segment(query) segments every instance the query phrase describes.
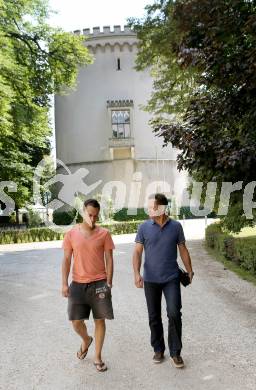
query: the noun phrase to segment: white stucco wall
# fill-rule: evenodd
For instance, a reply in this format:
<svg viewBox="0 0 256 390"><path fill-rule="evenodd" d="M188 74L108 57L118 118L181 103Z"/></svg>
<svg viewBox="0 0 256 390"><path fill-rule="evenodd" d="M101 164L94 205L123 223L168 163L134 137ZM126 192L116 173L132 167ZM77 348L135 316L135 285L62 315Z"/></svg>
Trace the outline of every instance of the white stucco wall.
<svg viewBox="0 0 256 390"><path fill-rule="evenodd" d="M78 32L90 37L85 43L93 54L95 59L93 64L80 69L77 84L77 89L66 96L55 96L55 105L56 153L58 158L74 170L85 165L91 172L90 177L91 182L102 179L104 183L110 180L123 180L129 188L133 172L142 171L144 191L150 181L159 180L168 180L171 187L170 194L181 192L186 182L186 174L180 174L176 169L176 159L177 151L170 146L162 148L162 140L154 136L148 122L151 116L141 109L140 105L145 105L150 96L152 89L152 79L148 69L138 73L134 68L137 50L137 39L135 34L126 28L122 32L119 27L115 27L115 31L110 33L109 28L104 28L104 33L95 28L92 34L88 29ZM112 161L113 155L109 146L109 140L112 136L111 120L107 104L107 100L133 100L133 106L131 110L131 135L134 139L134 158ZM117 58L120 58L121 70L117 71ZM179 183L177 191L174 184L178 179Z"/></svg>
<svg viewBox="0 0 256 390"><path fill-rule="evenodd" d="M150 118L149 114L140 109L140 105L145 105L152 91L152 80L148 70L137 72L134 68L137 49L136 44L136 36L129 31L125 33L99 34L92 35L86 42L95 57L94 63L80 70L77 83L77 90L66 96L56 96L55 100L57 156L66 163L74 163L90 161L98 161L110 159L108 140L111 135L110 119L107 108L107 100L132 99L134 103L133 112L133 136L135 140L135 158L161 158L175 159L176 152L170 147L162 149L162 141L154 136L148 122ZM117 57L121 62L121 71L116 70Z"/></svg>

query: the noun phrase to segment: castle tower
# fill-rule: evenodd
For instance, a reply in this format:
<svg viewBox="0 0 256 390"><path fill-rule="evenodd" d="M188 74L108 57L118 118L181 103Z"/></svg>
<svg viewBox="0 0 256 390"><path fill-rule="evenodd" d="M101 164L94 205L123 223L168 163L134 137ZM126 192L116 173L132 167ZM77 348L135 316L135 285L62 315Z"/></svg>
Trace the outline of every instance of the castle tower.
<svg viewBox="0 0 256 390"><path fill-rule="evenodd" d="M166 181L171 189L163 191L170 197L174 195L179 204L181 194L186 182L186 174L179 173L176 168L176 159L177 151L170 146L162 148L162 139L155 137L148 123L150 117L149 113L143 111L142 106L146 104L152 92L152 80L149 69L139 72L135 70L135 64L138 40L135 33L126 26L122 29L116 25L112 31L108 25L102 30L98 27L75 31L74 34L82 34L89 38L84 42L94 57L94 63L80 69L78 77L77 90L65 96L55 96L55 112L56 148L57 158L63 161L73 172L81 167L85 167L91 172L85 180L88 185L102 179L102 183L94 193L100 193L106 183L113 181L122 181L126 187L125 202L126 207L132 204L131 196L133 191L132 182L141 182L141 192L139 198L139 206L144 207L146 192L154 191L152 181Z"/></svg>

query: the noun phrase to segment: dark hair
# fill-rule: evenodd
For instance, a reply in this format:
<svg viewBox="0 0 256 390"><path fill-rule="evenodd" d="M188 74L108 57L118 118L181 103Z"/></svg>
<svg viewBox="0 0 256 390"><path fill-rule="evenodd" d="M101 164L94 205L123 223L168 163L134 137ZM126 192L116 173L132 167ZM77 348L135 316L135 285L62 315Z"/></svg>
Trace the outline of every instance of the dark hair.
<svg viewBox="0 0 256 390"><path fill-rule="evenodd" d="M84 203L84 207L87 207L88 205L93 207L96 208L100 209L100 205L98 201L95 199L87 199L89 200L85 200Z"/></svg>
<svg viewBox="0 0 256 390"><path fill-rule="evenodd" d="M156 201L157 205L168 205L168 200L166 196L164 194L160 193L155 193L157 194L153 194L149 196L149 199L154 199Z"/></svg>

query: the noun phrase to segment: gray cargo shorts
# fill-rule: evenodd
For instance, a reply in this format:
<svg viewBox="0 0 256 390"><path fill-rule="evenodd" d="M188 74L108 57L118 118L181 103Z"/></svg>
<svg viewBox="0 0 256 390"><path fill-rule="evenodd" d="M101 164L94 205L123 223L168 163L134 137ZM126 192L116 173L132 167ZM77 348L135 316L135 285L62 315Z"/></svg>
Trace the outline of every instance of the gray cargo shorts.
<svg viewBox="0 0 256 390"><path fill-rule="evenodd" d="M112 303L112 299L111 288L107 284L107 280L106 279L88 283L81 283L73 281L69 285L68 308L67 307L68 317L70 321L74 320L89 319L90 313L92 311L94 319L114 319Z"/></svg>

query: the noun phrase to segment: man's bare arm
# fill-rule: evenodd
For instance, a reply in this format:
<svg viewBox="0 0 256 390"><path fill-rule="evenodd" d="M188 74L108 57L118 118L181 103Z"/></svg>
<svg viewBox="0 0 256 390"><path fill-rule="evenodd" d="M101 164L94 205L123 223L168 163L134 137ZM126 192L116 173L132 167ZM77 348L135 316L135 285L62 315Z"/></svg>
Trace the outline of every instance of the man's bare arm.
<svg viewBox="0 0 256 390"><path fill-rule="evenodd" d="M185 243L185 242L178 245L180 256L185 267L187 272L189 273L190 279L192 283L193 274L192 263L190 255Z"/></svg>
<svg viewBox="0 0 256 390"><path fill-rule="evenodd" d="M141 265L142 261L143 246L144 245L140 243L136 243L135 246L133 254L133 268L134 272L135 284L137 288L142 288L143 286L143 280L140 274Z"/></svg>
<svg viewBox="0 0 256 390"><path fill-rule="evenodd" d="M70 271L72 255L72 249L65 249L64 252L64 257L62 263L62 296L64 297L68 297L69 291L68 283L68 279Z"/></svg>
<svg viewBox="0 0 256 390"><path fill-rule="evenodd" d="M111 249L105 251L106 268L107 278L107 282L110 287L112 287L113 275L114 269L113 254L113 250Z"/></svg>

